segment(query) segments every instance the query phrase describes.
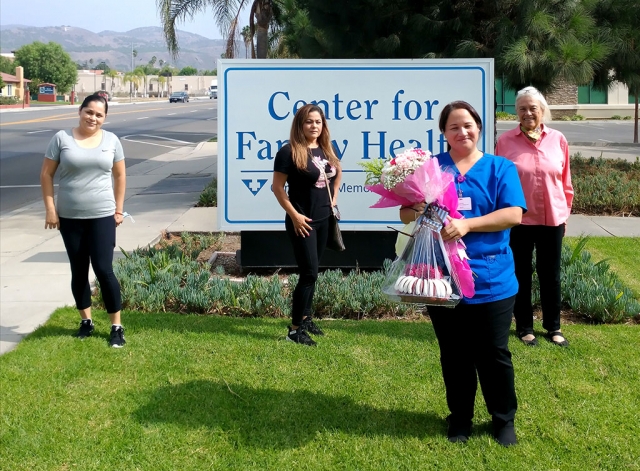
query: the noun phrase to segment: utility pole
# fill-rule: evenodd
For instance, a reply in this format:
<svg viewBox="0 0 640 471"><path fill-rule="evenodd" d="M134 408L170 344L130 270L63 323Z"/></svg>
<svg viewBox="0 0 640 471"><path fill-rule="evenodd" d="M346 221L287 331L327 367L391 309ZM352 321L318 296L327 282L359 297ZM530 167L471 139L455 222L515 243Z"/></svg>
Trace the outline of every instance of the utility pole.
<svg viewBox="0 0 640 471"><path fill-rule="evenodd" d="M133 55L133 41L131 44L131 73L133 73L134 56ZM134 83L130 82L130 103L132 100L132 90L133 84Z"/></svg>

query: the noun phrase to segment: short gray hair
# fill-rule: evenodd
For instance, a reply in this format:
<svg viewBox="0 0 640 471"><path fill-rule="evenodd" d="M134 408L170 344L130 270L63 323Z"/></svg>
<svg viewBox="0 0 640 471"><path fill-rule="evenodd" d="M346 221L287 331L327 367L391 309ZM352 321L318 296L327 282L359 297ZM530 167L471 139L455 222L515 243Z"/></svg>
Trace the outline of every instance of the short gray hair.
<svg viewBox="0 0 640 471"><path fill-rule="evenodd" d="M517 92L516 99L516 110L519 99L524 97L529 96L538 101L543 112L542 117L542 122L547 122L551 120L551 113L549 109L548 105L544 97L541 92L532 86L529 86L524 88Z"/></svg>

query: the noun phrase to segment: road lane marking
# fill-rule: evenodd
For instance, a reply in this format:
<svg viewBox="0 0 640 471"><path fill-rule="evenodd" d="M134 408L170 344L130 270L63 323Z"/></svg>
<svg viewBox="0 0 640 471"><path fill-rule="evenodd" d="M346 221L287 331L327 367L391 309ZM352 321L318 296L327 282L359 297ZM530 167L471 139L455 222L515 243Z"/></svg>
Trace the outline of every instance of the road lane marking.
<svg viewBox="0 0 640 471"><path fill-rule="evenodd" d="M200 110L193 110L189 112L191 112L191 113L199 111Z"/></svg>
<svg viewBox="0 0 640 471"><path fill-rule="evenodd" d="M0 186L0 189L4 189L23 188L39 188L42 186L38 184L39 185L6 185ZM58 184L54 184L54 186L58 186Z"/></svg>
<svg viewBox="0 0 640 471"><path fill-rule="evenodd" d="M613 141L603 139L598 139L599 141L610 142L615 142Z"/></svg>
<svg viewBox="0 0 640 471"><path fill-rule="evenodd" d="M124 136L120 139L130 142L140 143L150 145L157 146L174 149L179 148L176 146L171 146L160 144L153 143L139 140L131 139L131 137L138 137L136 136L146 137L170 141L183 144L191 145L195 144L187 141L183 141L156 135L139 134L130 135Z"/></svg>
<svg viewBox="0 0 640 471"><path fill-rule="evenodd" d="M46 129L48 130L43 130L27 132L27 134L32 134L36 133L49 132L54 131L52 130Z"/></svg>
<svg viewBox="0 0 640 471"><path fill-rule="evenodd" d="M150 117L140 117L136 119L139 119L137 120L147 119Z"/></svg>
<svg viewBox="0 0 640 471"><path fill-rule="evenodd" d="M171 116L176 114L178 113L170 113L166 116Z"/></svg>

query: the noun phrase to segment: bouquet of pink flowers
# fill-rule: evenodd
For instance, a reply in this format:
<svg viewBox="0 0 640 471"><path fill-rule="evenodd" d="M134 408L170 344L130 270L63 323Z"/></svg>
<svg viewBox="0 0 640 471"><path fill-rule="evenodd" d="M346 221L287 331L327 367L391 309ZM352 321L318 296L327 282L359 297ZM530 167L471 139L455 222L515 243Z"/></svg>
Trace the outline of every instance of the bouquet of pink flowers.
<svg viewBox="0 0 640 471"><path fill-rule="evenodd" d="M421 202L426 202L425 210L414 223L406 227L408 240L389 270L382 291L393 299L404 302L451 306L455 306L462 297L472 297L475 293L472 273L468 263L464 243L460 241L443 241L440 235L441 228L447 224L447 216L463 218L457 209L458 203L453 174L442 170L437 160L430 153L418 148L407 150L396 156L363 164L367 175L366 188L379 195L380 199L371 208L381 208L397 206L411 206Z"/></svg>

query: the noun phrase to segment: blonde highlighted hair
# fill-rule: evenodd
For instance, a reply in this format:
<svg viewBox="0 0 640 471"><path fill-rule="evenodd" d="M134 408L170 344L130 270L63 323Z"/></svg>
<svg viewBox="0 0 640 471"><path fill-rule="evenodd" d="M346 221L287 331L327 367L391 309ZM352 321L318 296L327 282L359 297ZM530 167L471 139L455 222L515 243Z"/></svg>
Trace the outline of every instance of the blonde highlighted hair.
<svg viewBox="0 0 640 471"><path fill-rule="evenodd" d="M518 100L524 97L529 96L534 99L537 100L542 110L542 122L545 123L551 120L551 113L549 109L548 105L544 97L541 92L531 85L522 89L517 93L516 98L515 104L517 109Z"/></svg>
<svg viewBox="0 0 640 471"><path fill-rule="evenodd" d="M293 161L296 167L301 170L306 170L310 153L308 146L307 140L304 134L303 126L310 113L317 112L320 114L322 122L322 131L317 140L319 146L332 166L336 167L340 167L340 162L336 155L331 142L330 134L323 111L318 105L308 104L298 110L294 117L291 129L289 142L291 147Z"/></svg>

